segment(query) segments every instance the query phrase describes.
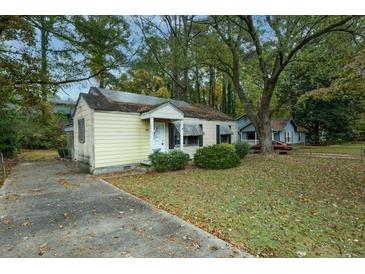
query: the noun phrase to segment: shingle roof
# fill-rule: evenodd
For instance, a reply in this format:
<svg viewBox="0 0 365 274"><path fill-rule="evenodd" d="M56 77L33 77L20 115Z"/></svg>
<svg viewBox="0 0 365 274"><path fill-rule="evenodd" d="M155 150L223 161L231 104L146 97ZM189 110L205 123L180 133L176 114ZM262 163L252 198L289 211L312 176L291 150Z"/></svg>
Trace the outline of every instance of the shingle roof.
<svg viewBox="0 0 365 274"><path fill-rule="evenodd" d="M272 119L271 122L271 128L275 131L282 131L284 128L288 123L288 122L292 120L291 118L275 118L277 119Z"/></svg>
<svg viewBox="0 0 365 274"><path fill-rule="evenodd" d="M293 125L298 129L296 130L307 131L303 128L298 127L292 118L288 117L286 118L275 118L271 119L271 126L272 130L277 131L282 131L289 122L292 121ZM244 128L238 129L241 130L253 124L250 122L243 127ZM236 119L237 120L238 120L248 115L243 115Z"/></svg>
<svg viewBox="0 0 365 274"><path fill-rule="evenodd" d="M97 110L110 111L133 112L141 113L146 112L154 108L158 105L168 102L172 103L183 112L185 117L205 119L206 120L211 120L234 121L232 117L206 106L200 105L195 105L182 101L161 98L119 91L115 91L95 88L91 88L88 94L82 93L81 92L80 97L84 98L90 108Z"/></svg>

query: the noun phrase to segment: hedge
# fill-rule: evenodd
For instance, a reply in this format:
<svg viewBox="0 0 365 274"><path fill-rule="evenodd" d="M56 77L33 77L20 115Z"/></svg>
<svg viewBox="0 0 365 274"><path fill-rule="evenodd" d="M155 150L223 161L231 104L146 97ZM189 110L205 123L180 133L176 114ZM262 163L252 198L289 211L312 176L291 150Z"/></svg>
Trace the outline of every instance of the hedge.
<svg viewBox="0 0 365 274"><path fill-rule="evenodd" d="M184 169L188 164L189 160L189 155L181 151L170 151L172 152L164 153L160 152L156 152L150 155L149 158L151 161L152 167L158 172L172 171Z"/></svg>
<svg viewBox="0 0 365 274"><path fill-rule="evenodd" d="M204 147L197 150L194 159L194 163L199 167L209 169L225 169L235 167L240 164L240 159L236 152L235 147L230 144L218 144Z"/></svg>
<svg viewBox="0 0 365 274"><path fill-rule="evenodd" d="M239 142L235 144L235 147L237 155L242 159L243 158L250 152L250 145L246 142Z"/></svg>

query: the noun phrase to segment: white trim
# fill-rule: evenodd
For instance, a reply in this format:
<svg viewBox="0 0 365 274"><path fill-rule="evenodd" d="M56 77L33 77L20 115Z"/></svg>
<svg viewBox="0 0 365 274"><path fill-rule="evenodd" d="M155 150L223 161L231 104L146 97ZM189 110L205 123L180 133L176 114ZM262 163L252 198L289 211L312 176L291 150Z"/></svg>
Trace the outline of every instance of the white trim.
<svg viewBox="0 0 365 274"><path fill-rule="evenodd" d="M184 122L182 119L180 122L180 150L183 151L184 149L184 139L183 128Z"/></svg>
<svg viewBox="0 0 365 274"><path fill-rule="evenodd" d="M158 106L147 112L141 114L141 119L148 119L152 117L155 118L167 119L180 120L184 118L184 113L174 105L171 103L169 101ZM171 106L176 112L175 118L170 115L166 115L156 114L157 111L163 108L168 107L166 106Z"/></svg>
<svg viewBox="0 0 365 274"><path fill-rule="evenodd" d="M154 129L154 118L152 117L148 118L150 119L149 134L150 151L152 154L153 152L153 145Z"/></svg>

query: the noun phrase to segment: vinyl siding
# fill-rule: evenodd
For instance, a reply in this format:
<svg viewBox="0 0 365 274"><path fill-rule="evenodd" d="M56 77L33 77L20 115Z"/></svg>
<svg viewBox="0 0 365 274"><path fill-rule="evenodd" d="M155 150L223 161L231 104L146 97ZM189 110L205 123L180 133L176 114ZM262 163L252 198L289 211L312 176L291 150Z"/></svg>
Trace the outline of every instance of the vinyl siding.
<svg viewBox="0 0 365 274"><path fill-rule="evenodd" d="M76 109L75 114L73 119L74 129L74 160L88 164L92 167L94 163L93 142L93 125L94 127L93 118L93 110L89 108L89 107L83 98L81 97ZM79 132L78 125L78 119L85 119L85 143L80 143L78 133Z"/></svg>
<svg viewBox="0 0 365 274"><path fill-rule="evenodd" d="M94 116L95 130L94 128L95 140L95 168L124 165L127 164L138 163L143 160L147 160L149 153L149 122L141 119L139 114L135 113L111 112L107 112L95 111Z"/></svg>

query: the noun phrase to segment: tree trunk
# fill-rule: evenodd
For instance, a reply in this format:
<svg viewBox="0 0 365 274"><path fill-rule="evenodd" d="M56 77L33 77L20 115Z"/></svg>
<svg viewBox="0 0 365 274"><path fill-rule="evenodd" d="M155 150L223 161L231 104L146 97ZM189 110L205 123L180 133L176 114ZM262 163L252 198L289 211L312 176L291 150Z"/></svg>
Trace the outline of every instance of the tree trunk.
<svg viewBox="0 0 365 274"><path fill-rule="evenodd" d="M235 104L233 96L234 96L232 90L232 85L230 79L228 79L227 88L227 104L228 108L227 111L228 115L233 116L234 116L235 112Z"/></svg>
<svg viewBox="0 0 365 274"><path fill-rule="evenodd" d="M173 76L175 80L175 81L174 80L172 84L173 88L173 98L178 99L180 99L180 89L179 85L175 82L176 81L179 81L179 70L177 66L178 65L174 65L173 72Z"/></svg>
<svg viewBox="0 0 365 274"><path fill-rule="evenodd" d="M200 105L201 101L200 84L199 77L199 70L197 66L195 69L195 78L196 76L195 82L196 96L197 96L196 100Z"/></svg>
<svg viewBox="0 0 365 274"><path fill-rule="evenodd" d="M209 71L209 77L209 106L213 108L215 107L215 70L213 66L210 66Z"/></svg>
<svg viewBox="0 0 365 274"><path fill-rule="evenodd" d="M44 16L40 16L40 20L41 30L40 28L41 36L41 60L40 73L40 77L42 81L47 82L48 78L48 62L47 58L48 44L48 35L45 18ZM47 101L47 97L48 93L47 87L45 84L41 84L41 92L42 100L44 103ZM42 120L46 120L47 111L45 105L46 104L42 104L41 110L42 114Z"/></svg>
<svg viewBox="0 0 365 274"><path fill-rule="evenodd" d="M268 154L273 152L272 137L271 121L270 116L268 112L264 112L259 114L259 118L255 124L254 122L254 124L258 137L262 154Z"/></svg>
<svg viewBox="0 0 365 274"><path fill-rule="evenodd" d="M225 73L223 73L222 93L221 111L224 113L229 114L229 110L227 96L227 78Z"/></svg>
<svg viewBox="0 0 365 274"><path fill-rule="evenodd" d="M183 94L184 98L183 99L188 102L190 102L189 85L189 81L188 68L184 68L183 75L184 83L184 87Z"/></svg>

